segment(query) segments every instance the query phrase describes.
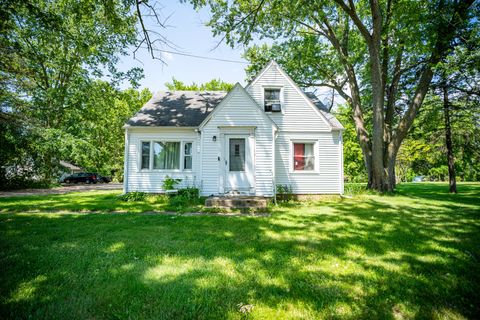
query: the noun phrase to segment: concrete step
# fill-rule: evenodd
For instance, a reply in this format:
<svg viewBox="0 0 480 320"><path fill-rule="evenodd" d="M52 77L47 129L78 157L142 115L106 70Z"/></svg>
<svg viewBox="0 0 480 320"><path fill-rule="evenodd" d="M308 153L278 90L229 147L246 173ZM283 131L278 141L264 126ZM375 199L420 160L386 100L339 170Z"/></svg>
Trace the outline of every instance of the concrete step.
<svg viewBox="0 0 480 320"><path fill-rule="evenodd" d="M225 208L232 208L236 209L249 208L267 208L268 202L268 198L253 196L223 196L225 197L217 196L213 196L215 197L210 197L206 199L205 203L205 207Z"/></svg>

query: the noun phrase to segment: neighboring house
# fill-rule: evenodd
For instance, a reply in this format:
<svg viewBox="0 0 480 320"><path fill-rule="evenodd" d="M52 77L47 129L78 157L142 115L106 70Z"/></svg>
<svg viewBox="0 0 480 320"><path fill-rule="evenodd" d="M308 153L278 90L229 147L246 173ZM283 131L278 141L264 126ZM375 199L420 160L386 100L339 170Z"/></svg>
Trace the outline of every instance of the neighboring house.
<svg viewBox="0 0 480 320"><path fill-rule="evenodd" d="M82 172L83 171L82 168L79 167L65 161L60 160L62 161L59 162L60 166L61 166L67 170L70 174Z"/></svg>
<svg viewBox="0 0 480 320"><path fill-rule="evenodd" d="M343 167L342 126L314 95L303 92L281 68L272 60L245 89L238 82L230 92L195 92L191 91L159 92L133 117L125 124L125 156L124 191L162 192L162 182L166 176L182 179L179 186L197 186L203 195L244 194L270 197L274 195L276 185L289 185L295 194L343 194Z"/></svg>

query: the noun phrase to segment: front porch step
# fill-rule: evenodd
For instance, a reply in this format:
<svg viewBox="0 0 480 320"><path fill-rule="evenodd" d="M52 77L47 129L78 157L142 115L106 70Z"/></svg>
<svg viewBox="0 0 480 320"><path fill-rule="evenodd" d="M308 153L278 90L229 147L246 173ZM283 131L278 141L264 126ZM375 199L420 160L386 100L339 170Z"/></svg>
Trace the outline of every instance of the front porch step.
<svg viewBox="0 0 480 320"><path fill-rule="evenodd" d="M233 209L256 208L267 208L268 202L268 198L261 197L255 196L213 196L205 199L205 207L210 208L224 208Z"/></svg>

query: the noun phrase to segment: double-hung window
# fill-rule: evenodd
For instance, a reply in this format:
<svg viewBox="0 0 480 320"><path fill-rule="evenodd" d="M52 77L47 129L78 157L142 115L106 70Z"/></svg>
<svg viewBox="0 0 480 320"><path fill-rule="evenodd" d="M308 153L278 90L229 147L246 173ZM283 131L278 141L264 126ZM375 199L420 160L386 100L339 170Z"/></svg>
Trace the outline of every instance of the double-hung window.
<svg viewBox="0 0 480 320"><path fill-rule="evenodd" d="M315 171L315 154L314 149L315 143L299 143L295 142L293 145L293 171Z"/></svg>
<svg viewBox="0 0 480 320"><path fill-rule="evenodd" d="M150 169L150 141L145 141L141 143L141 169Z"/></svg>
<svg viewBox="0 0 480 320"><path fill-rule="evenodd" d="M265 88L264 91L264 108L265 112L281 112L281 89L279 88Z"/></svg>
<svg viewBox="0 0 480 320"><path fill-rule="evenodd" d="M186 170L191 170L192 168L192 144L191 142L187 142L185 143L184 144L184 165L183 169Z"/></svg>

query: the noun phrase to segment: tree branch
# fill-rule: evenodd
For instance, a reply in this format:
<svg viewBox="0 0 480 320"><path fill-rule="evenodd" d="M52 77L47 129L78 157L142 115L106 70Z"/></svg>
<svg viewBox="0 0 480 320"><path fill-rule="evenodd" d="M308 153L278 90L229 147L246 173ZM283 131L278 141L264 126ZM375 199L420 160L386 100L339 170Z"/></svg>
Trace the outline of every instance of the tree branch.
<svg viewBox="0 0 480 320"><path fill-rule="evenodd" d="M354 23L357 27L364 38L369 42L371 41L371 35L370 33L357 14L355 6L353 1L349 0L349 5L348 5L342 0L334 0L343 10L343 11L349 15Z"/></svg>

